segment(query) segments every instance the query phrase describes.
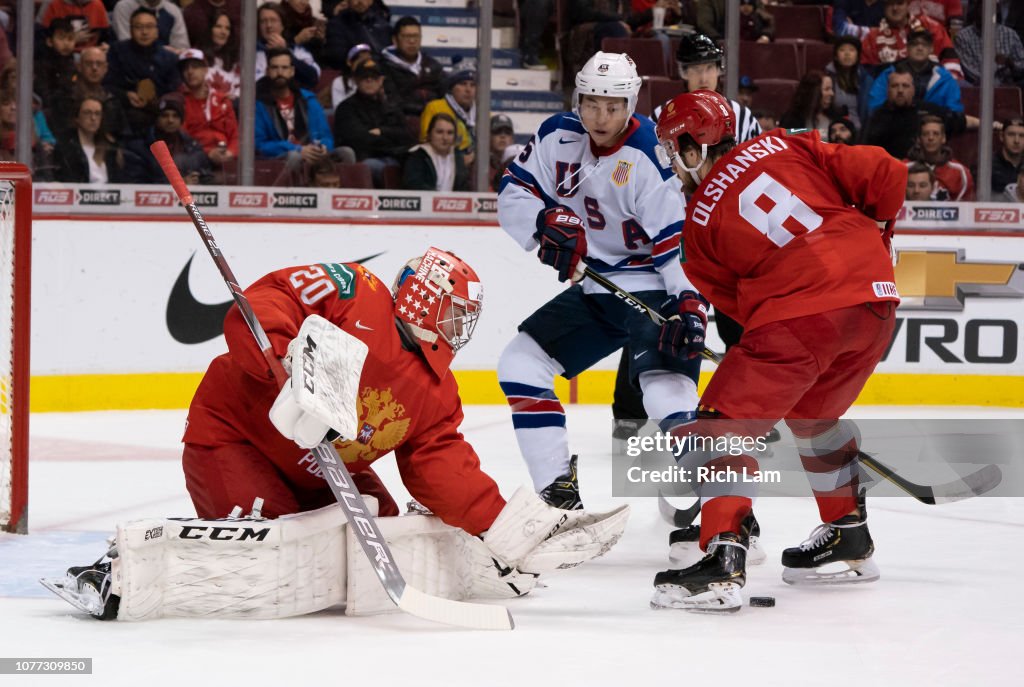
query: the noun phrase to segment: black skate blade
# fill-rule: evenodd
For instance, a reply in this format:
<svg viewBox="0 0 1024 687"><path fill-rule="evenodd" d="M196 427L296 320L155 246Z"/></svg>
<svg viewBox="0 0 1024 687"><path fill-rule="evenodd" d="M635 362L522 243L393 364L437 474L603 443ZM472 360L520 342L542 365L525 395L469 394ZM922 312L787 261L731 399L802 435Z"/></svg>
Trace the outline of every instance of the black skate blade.
<svg viewBox="0 0 1024 687"><path fill-rule="evenodd" d="M685 509L678 509L673 506L662 493L659 492L658 501L659 511L665 521L678 528L684 528L692 524L700 512L700 500L699 498L689 507Z"/></svg>

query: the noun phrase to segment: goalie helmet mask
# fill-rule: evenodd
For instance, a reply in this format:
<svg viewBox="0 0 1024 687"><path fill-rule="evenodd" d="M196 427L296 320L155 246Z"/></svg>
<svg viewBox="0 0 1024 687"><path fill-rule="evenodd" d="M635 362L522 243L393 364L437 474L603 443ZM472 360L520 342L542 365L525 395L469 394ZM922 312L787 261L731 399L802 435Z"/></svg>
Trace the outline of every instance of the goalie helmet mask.
<svg viewBox="0 0 1024 687"><path fill-rule="evenodd" d="M399 272L392 287L395 303L395 313L404 328L415 338L429 365L439 379L444 378L456 352L470 341L482 307L482 288L479 278L472 268L453 254L436 248L430 248L423 256L410 259Z"/></svg>
<svg viewBox="0 0 1024 687"><path fill-rule="evenodd" d="M614 53L596 52L576 75L575 82L576 87L573 94L573 112L579 117L579 107L582 96L587 95L610 97L621 97L627 99L627 123L635 111L642 82L634 62L626 53Z"/></svg>
<svg viewBox="0 0 1024 687"><path fill-rule="evenodd" d="M663 165L670 167L675 163L688 172L696 183L701 183L696 173L707 158L708 148L735 137L735 116L729 102L715 91L699 90L677 96L666 105L659 117L656 128L659 145L656 152ZM694 145L700 147L700 161L692 168L686 166L682 153L685 148Z"/></svg>

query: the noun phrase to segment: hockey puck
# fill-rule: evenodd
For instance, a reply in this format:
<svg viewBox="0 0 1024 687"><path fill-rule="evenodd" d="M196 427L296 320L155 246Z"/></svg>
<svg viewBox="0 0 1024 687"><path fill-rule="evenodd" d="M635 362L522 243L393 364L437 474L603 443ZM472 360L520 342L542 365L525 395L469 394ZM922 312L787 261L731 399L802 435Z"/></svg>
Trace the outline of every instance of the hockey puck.
<svg viewBox="0 0 1024 687"><path fill-rule="evenodd" d="M774 607L776 602L774 597L768 596L749 597L749 605L752 607Z"/></svg>

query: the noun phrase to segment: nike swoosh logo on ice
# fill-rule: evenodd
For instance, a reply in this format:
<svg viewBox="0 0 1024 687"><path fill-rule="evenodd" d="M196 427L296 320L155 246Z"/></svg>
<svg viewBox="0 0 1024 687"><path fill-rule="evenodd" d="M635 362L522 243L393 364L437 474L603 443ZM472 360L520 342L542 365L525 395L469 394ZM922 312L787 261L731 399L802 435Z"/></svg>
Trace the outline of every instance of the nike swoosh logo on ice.
<svg viewBox="0 0 1024 687"><path fill-rule="evenodd" d="M175 341L184 344L197 344L214 339L223 334L223 320L234 300L213 304L208 304L198 301L191 292L189 284L190 268L196 253L192 254L174 284L168 299L166 313L166 325L170 334ZM383 254L377 253L352 262L365 263Z"/></svg>
<svg viewBox="0 0 1024 687"><path fill-rule="evenodd" d="M578 142L579 139L566 139L560 138L558 143L562 144L573 143Z"/></svg>
<svg viewBox="0 0 1024 687"><path fill-rule="evenodd" d="M374 330L370 327L363 325L362 325L360 320L355 321L355 327L358 329L369 331L373 331Z"/></svg>

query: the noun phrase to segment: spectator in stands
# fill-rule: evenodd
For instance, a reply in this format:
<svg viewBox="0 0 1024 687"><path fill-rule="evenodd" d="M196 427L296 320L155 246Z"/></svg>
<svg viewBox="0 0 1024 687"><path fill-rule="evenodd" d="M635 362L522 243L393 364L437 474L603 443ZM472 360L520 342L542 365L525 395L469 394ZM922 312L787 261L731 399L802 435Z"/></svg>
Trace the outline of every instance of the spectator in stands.
<svg viewBox="0 0 1024 687"><path fill-rule="evenodd" d="M168 0L118 0L111 17L113 27L116 37L120 40L126 40L130 38L130 19L134 11L140 7L148 8L156 14L158 21L158 34L157 43L161 46L168 46L176 52L190 48L189 38L181 8Z"/></svg>
<svg viewBox="0 0 1024 687"><path fill-rule="evenodd" d="M405 115L420 116L427 102L443 97L443 69L439 62L421 51L422 30L419 22L414 16L404 16L397 21L392 30L393 45L386 47L381 55L381 68L385 78L385 88L391 101L399 105Z"/></svg>
<svg viewBox="0 0 1024 687"><path fill-rule="evenodd" d="M200 46L205 56L208 66L207 78L211 88L223 92L232 102L240 97L241 82L239 60L239 44L230 15L222 10L216 10L212 16L212 24L209 29L208 36Z"/></svg>
<svg viewBox="0 0 1024 687"><path fill-rule="evenodd" d="M1017 174L1015 183L1011 183L1004 189L1002 198L995 199L1005 202L1024 202L1024 167Z"/></svg>
<svg viewBox="0 0 1024 687"><path fill-rule="evenodd" d="M39 181L53 181L52 153L55 143L55 139L48 126L40 106L42 102L36 97L33 104L32 163L33 179ZM2 88L0 92L0 161L19 161L16 156L17 128L17 97L15 88Z"/></svg>
<svg viewBox="0 0 1024 687"><path fill-rule="evenodd" d="M828 132L828 142L852 145L856 144L857 132L857 128L851 119L847 116L834 119L829 123Z"/></svg>
<svg viewBox="0 0 1024 687"><path fill-rule="evenodd" d="M593 41L588 54L601 50L601 44L604 38L621 38L630 36L632 30L621 11L619 3L608 0L568 0L568 16L570 26L578 27L585 24L591 27Z"/></svg>
<svg viewBox="0 0 1024 687"><path fill-rule="evenodd" d="M355 162L355 156L350 148L335 148L333 136L324 111L313 93L298 86L295 80L294 56L287 48L271 48L267 53L267 74L256 83L255 143L257 155L264 158L280 158L285 160L290 172L294 173L303 164L316 164L329 157L348 162Z"/></svg>
<svg viewBox="0 0 1024 687"><path fill-rule="evenodd" d="M62 17L71 18L76 34L76 50L80 51L86 47L107 45L113 42L113 34L111 30L108 13L101 0L52 0L41 11L37 22L44 28L48 28L54 19Z"/></svg>
<svg viewBox="0 0 1024 687"><path fill-rule="evenodd" d="M536 70L547 69L540 59L541 39L547 27L554 8L552 0L519 0L520 29L519 36L519 46L523 68Z"/></svg>
<svg viewBox="0 0 1024 687"><path fill-rule="evenodd" d="M993 197L999 194L1009 185L1013 183L1021 169L1024 168L1024 118L1016 117L1004 121L999 135L1001 146L999 153L994 157L993 162L991 181Z"/></svg>
<svg viewBox="0 0 1024 687"><path fill-rule="evenodd" d="M861 44L857 38L848 35L836 38L833 51L833 59L825 68L825 72L833 77L834 103L837 108L846 108L848 115L855 125L859 128L867 122L869 93L872 83L871 75L860 62Z"/></svg>
<svg viewBox="0 0 1024 687"><path fill-rule="evenodd" d="M321 161L309 167L308 186L315 188L342 188L341 176L335 164L328 158Z"/></svg>
<svg viewBox="0 0 1024 687"><path fill-rule="evenodd" d="M780 126L792 129L808 129L818 131L822 141L828 141L829 123L835 118L846 115L846 111L837 111L833 104L834 94L832 80L830 76L821 71L814 70L806 73L801 79L794 94L789 108L780 119Z"/></svg>
<svg viewBox="0 0 1024 687"><path fill-rule="evenodd" d="M134 140L126 146L142 163L141 167L142 171L137 180L141 183L165 183L166 178L156 160L149 152L150 146L157 140L163 141L167 146L186 183L191 185L212 183L213 179L211 164L201 145L181 129L184 117L184 101L181 93L171 93L163 96L158 103L158 116L154 125L144 138Z"/></svg>
<svg viewBox="0 0 1024 687"><path fill-rule="evenodd" d="M420 140L426 142L435 115L439 113L448 114L456 123L455 147L465 157L464 162L467 167L473 164L475 153L476 89L476 73L471 70L462 70L451 75L448 80L448 94L443 98L431 101L425 106L421 118L421 131Z"/></svg>
<svg viewBox="0 0 1024 687"><path fill-rule="evenodd" d="M999 21L1016 32L1023 42L1024 40L1024 5L1018 0L997 0L997 15ZM972 0L968 5L972 6L983 0Z"/></svg>
<svg viewBox="0 0 1024 687"><path fill-rule="evenodd" d="M909 10L909 0L884 0L885 4L883 20L879 27L870 30L862 42L862 62L874 69L877 74L885 66L893 63L907 56L907 39L911 31L927 30L933 37L933 53L940 63L957 78L962 78L961 66L951 40L943 25L927 15L912 15Z"/></svg>
<svg viewBox="0 0 1024 687"><path fill-rule="evenodd" d="M310 0L283 0L280 4L284 19L284 36L289 43L301 46L307 49L319 64L322 60L322 54L326 32L326 20L313 14Z"/></svg>
<svg viewBox="0 0 1024 687"><path fill-rule="evenodd" d="M318 84L321 70L311 54L305 47L291 43L284 37L284 14L279 3L265 3L258 8L257 16L259 37L257 43L255 74L257 81L267 73L267 54L270 49L284 49L290 51L294 59L295 81L300 87L313 91Z"/></svg>
<svg viewBox="0 0 1024 687"><path fill-rule="evenodd" d="M414 190L448 192L469 190L469 175L462 153L456 148L456 121L450 114L439 112L432 116L428 124L427 141L412 148L405 164L403 178L403 189Z"/></svg>
<svg viewBox="0 0 1024 687"><path fill-rule="evenodd" d="M908 178L906 190L906 200L911 201L924 201L933 200L932 196L935 178L931 168L924 164L919 162L913 162L908 167Z"/></svg>
<svg viewBox="0 0 1024 687"><path fill-rule="evenodd" d="M373 58L372 48L367 44L359 44L351 48L346 63L348 68L331 82L331 95L332 107L336 110L341 103L356 92L356 85L352 75L355 69L361 62Z"/></svg>
<svg viewBox="0 0 1024 687"><path fill-rule="evenodd" d="M937 200L970 201L974 199L974 180L967 167L952 157L952 151L946 144L945 124L941 116L926 115L921 118L917 140L907 153L907 160L914 162L920 162L931 168L935 176L935 187L933 197Z"/></svg>
<svg viewBox="0 0 1024 687"><path fill-rule="evenodd" d="M834 0L833 4L830 29L837 36L852 36L860 40L864 39L868 34L871 28L878 27L884 17L884 0Z"/></svg>
<svg viewBox="0 0 1024 687"><path fill-rule="evenodd" d="M708 36L717 42L724 38L725 20L725 0L695 0L696 22L696 31Z"/></svg>
<svg viewBox="0 0 1024 687"><path fill-rule="evenodd" d="M212 163L221 165L237 157L239 151L238 126L235 114L229 98L226 94L211 87L207 78L208 68L205 55L197 49L189 49L180 54L178 64L182 76L183 116L183 128L200 146Z"/></svg>
<svg viewBox="0 0 1024 687"><path fill-rule="evenodd" d="M740 40L762 42L769 42L773 39L774 31L774 17L763 6L761 0L740 0L739 11L740 9Z"/></svg>
<svg viewBox="0 0 1024 687"><path fill-rule="evenodd" d="M325 46L323 56L327 65L335 69L343 70L348 52L353 46L364 43L370 45L377 57L391 42L390 11L381 0L349 0L347 8L330 17L327 24Z"/></svg>
<svg viewBox="0 0 1024 687"><path fill-rule="evenodd" d="M123 183L131 181L126 172L126 155L103 127L104 104L97 99L87 98L74 104L71 114L76 126L59 138L53 154L57 181L71 183Z"/></svg>
<svg viewBox="0 0 1024 687"><path fill-rule="evenodd" d="M946 27L951 37L954 37L963 25L964 3L960 0L910 0L910 11L914 14L924 14L934 19Z"/></svg>
<svg viewBox="0 0 1024 687"><path fill-rule="evenodd" d="M228 15L231 27L240 26L241 18L241 0L194 0L183 10L183 14L191 45L202 48L209 43L210 33L215 21L215 13L224 12Z"/></svg>
<svg viewBox="0 0 1024 687"><path fill-rule="evenodd" d="M131 39L116 42L108 52L109 70L105 78L105 85L121 98L130 128L135 135L141 136L152 126L157 114L156 107L160 95L177 90L180 83L176 54L161 48L157 43L158 20L156 14L148 8L140 7L132 13L130 23Z"/></svg>
<svg viewBox="0 0 1024 687"><path fill-rule="evenodd" d="M913 102L914 91L913 76L909 68L903 64L895 66L888 76L887 87L887 98L884 104L872 113L863 132L862 143L881 146L895 158L903 160L914 141L914 137L918 127L918 109L943 116L946 120L948 133L958 133L965 129L965 116L961 113L955 113L930 103L925 102L918 105Z"/></svg>
<svg viewBox="0 0 1024 687"><path fill-rule="evenodd" d="M33 90L42 100L45 112L52 113L55 106L59 107L69 101L76 73L75 52L75 34L71 18L61 17L52 21L46 32L46 42L36 54L33 78Z"/></svg>
<svg viewBox="0 0 1024 687"><path fill-rule="evenodd" d="M904 64L910 69L914 82L915 91L914 103L928 102L956 112L963 112L960 87L955 78L944 68L931 60L933 45L933 36L927 30L918 30L910 33L907 39L907 57L896 64ZM886 87L888 75L894 67L890 66L883 70L871 88L868 106L869 112L880 106L886 100Z"/></svg>
<svg viewBox="0 0 1024 687"><path fill-rule="evenodd" d="M998 21L1000 15L997 11L997 22L995 26L995 48L996 52L995 75L995 85L1000 86L1024 86L1024 45L1019 35L1014 31ZM967 81L974 85L979 85L981 78L982 46L981 8L978 2L968 12L965 25L957 35L954 42Z"/></svg>
<svg viewBox="0 0 1024 687"><path fill-rule="evenodd" d="M759 109L755 109L752 114L757 121L761 131L766 132L778 127L778 117L773 113Z"/></svg>
<svg viewBox="0 0 1024 687"><path fill-rule="evenodd" d="M506 114L496 114L491 116L490 125L490 144L489 175L491 190L496 190L499 186L501 177L512 158L521 151L522 146L514 144L514 129L512 121Z"/></svg>
<svg viewBox="0 0 1024 687"><path fill-rule="evenodd" d="M375 186L381 189L384 185L384 168L388 166L400 166L409 148L417 142L406 125L405 118L398 106L386 96L384 88L385 78L380 67L373 59L362 61L352 74L357 88L356 93L341 103L336 110L334 118L334 140L348 145L355 151L356 159L370 166Z"/></svg>
<svg viewBox="0 0 1024 687"><path fill-rule="evenodd" d="M737 90L737 96L736 100L742 105L749 108L752 106L752 102L754 95L759 89L755 82L749 76L743 75L739 80Z"/></svg>

